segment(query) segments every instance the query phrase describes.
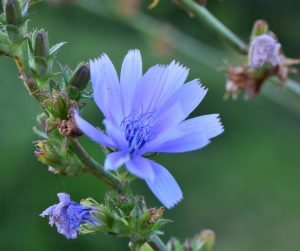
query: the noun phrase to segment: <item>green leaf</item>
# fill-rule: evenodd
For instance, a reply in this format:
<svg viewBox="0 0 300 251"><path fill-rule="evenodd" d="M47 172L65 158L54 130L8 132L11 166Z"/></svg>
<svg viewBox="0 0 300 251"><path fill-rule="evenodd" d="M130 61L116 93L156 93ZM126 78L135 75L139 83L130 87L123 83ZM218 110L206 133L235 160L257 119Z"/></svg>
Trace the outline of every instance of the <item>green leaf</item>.
<svg viewBox="0 0 300 251"><path fill-rule="evenodd" d="M9 39L7 35L7 34L0 30L0 51L2 54L11 55L12 55L14 50L14 46L12 42Z"/></svg>
<svg viewBox="0 0 300 251"><path fill-rule="evenodd" d="M50 53L49 51L50 56L55 56L61 47L65 44L67 43L65 42L61 42L55 45L50 48Z"/></svg>

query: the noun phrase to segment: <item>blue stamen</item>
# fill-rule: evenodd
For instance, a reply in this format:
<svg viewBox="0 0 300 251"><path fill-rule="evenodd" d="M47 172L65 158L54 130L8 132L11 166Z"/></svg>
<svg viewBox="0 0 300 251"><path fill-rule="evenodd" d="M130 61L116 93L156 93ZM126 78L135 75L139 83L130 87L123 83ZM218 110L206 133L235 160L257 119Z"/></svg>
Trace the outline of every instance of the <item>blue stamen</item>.
<svg viewBox="0 0 300 251"><path fill-rule="evenodd" d="M146 142L150 140L152 136L152 130L154 123L156 119L155 112L152 112L144 113L141 111L135 110L131 112L129 116L125 117L121 124L121 127L124 133L125 138L128 143L129 149L129 153L132 154L143 147L144 146Z"/></svg>

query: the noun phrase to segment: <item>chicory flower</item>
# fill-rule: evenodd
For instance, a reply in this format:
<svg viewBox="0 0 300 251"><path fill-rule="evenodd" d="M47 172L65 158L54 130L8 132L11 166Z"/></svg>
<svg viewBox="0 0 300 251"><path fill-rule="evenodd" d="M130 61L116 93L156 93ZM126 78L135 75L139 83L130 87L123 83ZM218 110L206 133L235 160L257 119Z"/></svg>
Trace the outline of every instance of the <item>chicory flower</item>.
<svg viewBox="0 0 300 251"><path fill-rule="evenodd" d="M76 110L75 117L77 125L82 132L96 142L115 151L106 156L104 166L105 170L115 170L124 165L130 173L144 180L154 194L166 208L171 208L182 199L182 191L169 171L161 165L145 157L148 153L162 152L175 153L192 151L203 147L210 143L210 139L223 132L223 128L220 122L218 114L205 115L186 120L190 113L197 107L208 91L200 85L199 80L193 80L185 84L189 70L174 61L167 65L154 65L144 75L142 71L142 60L139 50L130 50L126 56L123 63L119 79L114 66L106 54L97 59L90 61L90 69L94 98L97 105L105 117L103 122L106 129L106 134L96 128L80 117Z"/></svg>

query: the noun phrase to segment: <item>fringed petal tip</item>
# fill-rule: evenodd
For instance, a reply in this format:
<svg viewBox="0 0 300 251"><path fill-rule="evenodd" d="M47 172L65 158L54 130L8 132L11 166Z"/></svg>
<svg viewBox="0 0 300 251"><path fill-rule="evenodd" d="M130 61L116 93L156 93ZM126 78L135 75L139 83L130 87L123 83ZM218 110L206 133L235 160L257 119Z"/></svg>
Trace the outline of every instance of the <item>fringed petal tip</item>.
<svg viewBox="0 0 300 251"><path fill-rule="evenodd" d="M209 114L211 115L207 115L201 116L203 124L205 124L206 132L209 138L213 138L219 135L224 132L224 127L221 121L220 115L218 114Z"/></svg>
<svg viewBox="0 0 300 251"><path fill-rule="evenodd" d="M190 69L187 67L183 65L179 62L175 60L174 60L168 65L170 68L170 70L179 70L183 72L188 75Z"/></svg>

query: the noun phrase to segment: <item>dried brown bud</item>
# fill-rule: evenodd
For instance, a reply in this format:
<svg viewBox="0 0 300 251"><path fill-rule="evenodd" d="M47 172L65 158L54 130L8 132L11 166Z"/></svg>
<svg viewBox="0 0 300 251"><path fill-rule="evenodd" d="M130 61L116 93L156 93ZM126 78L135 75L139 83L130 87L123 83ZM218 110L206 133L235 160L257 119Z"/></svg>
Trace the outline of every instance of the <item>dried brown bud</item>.
<svg viewBox="0 0 300 251"><path fill-rule="evenodd" d="M62 120L57 122L57 126L61 135L66 136L74 137L75 138L80 136L83 134L77 126L76 123L74 115L74 110L75 110L77 106L75 102L71 103L68 113L68 120Z"/></svg>
<svg viewBox="0 0 300 251"><path fill-rule="evenodd" d="M244 93L245 98L248 99L255 97L259 92L261 88L263 81L261 78L257 79L253 76L252 72L246 67L239 66L233 67L234 66L229 66L227 70L226 92L225 97L227 98L232 95L233 98L237 98L239 92L243 91Z"/></svg>
<svg viewBox="0 0 300 251"><path fill-rule="evenodd" d="M160 220L163 214L164 210L164 208L162 207L158 208L154 208L148 209L147 213L148 213L150 217L149 218L148 222L146 223L151 224L152 224L159 220L159 218Z"/></svg>

